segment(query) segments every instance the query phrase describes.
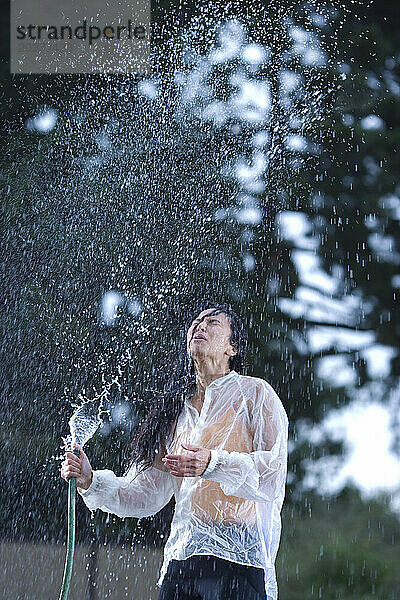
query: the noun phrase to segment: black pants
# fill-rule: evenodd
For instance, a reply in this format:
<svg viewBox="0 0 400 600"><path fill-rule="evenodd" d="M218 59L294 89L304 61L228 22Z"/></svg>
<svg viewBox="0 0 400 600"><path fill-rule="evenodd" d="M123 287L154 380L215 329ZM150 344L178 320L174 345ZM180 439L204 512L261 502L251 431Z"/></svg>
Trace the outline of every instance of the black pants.
<svg viewBox="0 0 400 600"><path fill-rule="evenodd" d="M185 560L171 560L169 564L159 593L158 600L265 600L266 596L264 582L264 570L258 567L243 565L217 557L209 555L194 555Z"/></svg>

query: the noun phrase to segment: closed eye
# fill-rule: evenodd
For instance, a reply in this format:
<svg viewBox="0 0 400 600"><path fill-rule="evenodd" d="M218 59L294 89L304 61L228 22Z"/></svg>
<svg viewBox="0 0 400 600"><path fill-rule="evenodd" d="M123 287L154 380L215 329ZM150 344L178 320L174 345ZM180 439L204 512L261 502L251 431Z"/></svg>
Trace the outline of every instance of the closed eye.
<svg viewBox="0 0 400 600"><path fill-rule="evenodd" d="M209 318L207 322L216 323L220 324L221 323L219 319L215 319ZM196 327L200 322L200 320L196 320L192 322L192 327Z"/></svg>

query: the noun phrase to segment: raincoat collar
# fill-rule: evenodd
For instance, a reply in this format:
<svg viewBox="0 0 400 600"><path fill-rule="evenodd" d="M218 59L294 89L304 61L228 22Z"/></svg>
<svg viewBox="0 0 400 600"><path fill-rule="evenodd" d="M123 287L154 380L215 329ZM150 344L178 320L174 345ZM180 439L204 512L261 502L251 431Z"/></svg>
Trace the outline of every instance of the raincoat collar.
<svg viewBox="0 0 400 600"><path fill-rule="evenodd" d="M236 371L232 369L229 373L212 381L207 387L208 388L213 387L218 387L225 384L227 381L231 379L237 375Z"/></svg>
<svg viewBox="0 0 400 600"><path fill-rule="evenodd" d="M232 369L229 373L212 381L207 387L206 385L206 391L210 388L218 388L223 386L229 381L239 375L236 371ZM185 402L190 405L192 405L192 403L191 399L186 399Z"/></svg>

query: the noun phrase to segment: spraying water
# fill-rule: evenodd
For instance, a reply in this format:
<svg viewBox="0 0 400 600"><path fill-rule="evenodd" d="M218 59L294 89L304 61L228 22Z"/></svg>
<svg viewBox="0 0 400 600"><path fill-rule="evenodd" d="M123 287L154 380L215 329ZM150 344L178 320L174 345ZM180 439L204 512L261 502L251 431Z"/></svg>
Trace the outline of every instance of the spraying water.
<svg viewBox="0 0 400 600"><path fill-rule="evenodd" d="M102 399L98 400L94 399L86 402L76 409L69 421L70 435L65 439L64 443L66 449L72 449L74 443L79 444L82 448L93 436L99 427L103 425L102 415L103 411L103 403Z"/></svg>

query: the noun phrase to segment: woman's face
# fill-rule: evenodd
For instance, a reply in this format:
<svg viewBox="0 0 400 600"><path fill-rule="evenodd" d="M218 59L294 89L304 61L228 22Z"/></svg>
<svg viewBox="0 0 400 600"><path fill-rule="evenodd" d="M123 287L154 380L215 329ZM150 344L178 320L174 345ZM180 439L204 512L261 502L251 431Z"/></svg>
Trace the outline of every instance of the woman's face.
<svg viewBox="0 0 400 600"><path fill-rule="evenodd" d="M201 312L194 320L188 330L187 335L187 350L193 359L198 358L212 358L218 362L223 362L224 356L229 363L229 358L238 352L230 343L231 330L228 316L223 312L212 314L216 309L210 308Z"/></svg>

